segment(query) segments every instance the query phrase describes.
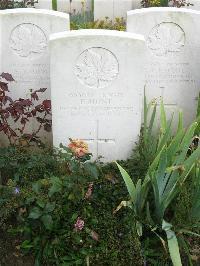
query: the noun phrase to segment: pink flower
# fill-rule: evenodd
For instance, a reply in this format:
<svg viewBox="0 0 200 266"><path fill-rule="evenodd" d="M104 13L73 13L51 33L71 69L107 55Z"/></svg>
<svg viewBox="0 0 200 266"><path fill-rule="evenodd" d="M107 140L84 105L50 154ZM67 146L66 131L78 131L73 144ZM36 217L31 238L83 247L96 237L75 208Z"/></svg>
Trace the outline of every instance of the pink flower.
<svg viewBox="0 0 200 266"><path fill-rule="evenodd" d="M95 231L91 231L91 237L94 239L92 240L99 241L99 236Z"/></svg>
<svg viewBox="0 0 200 266"><path fill-rule="evenodd" d="M91 182L88 187L88 189L85 195L85 199L89 199L91 197L93 189L93 182Z"/></svg>
<svg viewBox="0 0 200 266"><path fill-rule="evenodd" d="M75 231L81 231L84 227L84 223L85 225L84 221L85 220L83 220L79 217L78 216L76 223L74 225Z"/></svg>
<svg viewBox="0 0 200 266"><path fill-rule="evenodd" d="M79 139L73 139L75 140L70 139L70 144L68 146L69 149L73 152L75 156L79 158L84 156L88 154L89 153L88 148L88 144L85 142Z"/></svg>

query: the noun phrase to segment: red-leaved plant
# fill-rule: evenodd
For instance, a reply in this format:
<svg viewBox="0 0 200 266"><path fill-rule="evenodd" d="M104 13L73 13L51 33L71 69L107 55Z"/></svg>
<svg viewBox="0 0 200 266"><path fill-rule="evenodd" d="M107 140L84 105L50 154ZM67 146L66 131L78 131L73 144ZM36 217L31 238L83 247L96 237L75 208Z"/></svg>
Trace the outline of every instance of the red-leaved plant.
<svg viewBox="0 0 200 266"><path fill-rule="evenodd" d="M7 73L2 73L0 76L0 132L3 132L7 137L9 141L10 145L17 145L22 143L30 144L32 141L38 144L42 144L37 134L43 129L48 132L52 131L51 130L51 100L43 100L42 103L39 103L39 98L38 94L46 91L46 88L41 88L31 93L30 98L20 98L15 100L8 96L9 92L8 84L14 80L11 74ZM37 120L39 124L37 128L33 132L29 133L26 132L28 125L33 122L33 118Z"/></svg>

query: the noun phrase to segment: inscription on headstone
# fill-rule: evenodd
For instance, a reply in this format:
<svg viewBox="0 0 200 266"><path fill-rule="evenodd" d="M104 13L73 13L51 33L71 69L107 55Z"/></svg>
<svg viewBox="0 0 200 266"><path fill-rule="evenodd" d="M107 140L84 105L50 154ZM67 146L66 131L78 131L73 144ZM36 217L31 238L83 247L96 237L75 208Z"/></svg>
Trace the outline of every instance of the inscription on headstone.
<svg viewBox="0 0 200 266"><path fill-rule="evenodd" d="M181 48L184 46L185 42L185 34L183 30L180 26L174 23L168 22L164 22L155 26L151 31L148 37L147 38L147 45L150 50L152 50L153 53L158 56L162 56L166 55L167 57L170 53L172 54L173 53L180 52Z"/></svg>
<svg viewBox="0 0 200 266"><path fill-rule="evenodd" d="M30 93L30 89L34 90L40 87L44 87L48 88L45 97L50 98L49 69L49 55L48 40L51 33L67 30L69 29L69 15L57 12L44 10L38 10L31 8L25 9L18 9L2 11L2 18L1 27L3 44L2 45L2 56L1 71L11 73L15 80L15 82L11 91L18 97L25 97L24 94Z"/></svg>
<svg viewBox="0 0 200 266"><path fill-rule="evenodd" d="M1 38L1 53L0 72L10 73L13 77L15 81L11 85L9 89L13 99L24 98L30 97L31 91L40 89L41 88L48 88L40 100L51 99L50 90L50 59L48 43L50 34L70 29L69 28L69 15L57 12L44 10L38 10L31 8L27 8L23 9L4 10L0 12L1 18L0 24ZM38 123L35 122L30 125L29 132L31 132L38 128ZM46 136L51 137L45 131L42 139L46 141Z"/></svg>
<svg viewBox="0 0 200 266"><path fill-rule="evenodd" d="M54 34L51 39L51 69L52 83L53 135L54 145L58 147L60 143L68 145L69 141L69 137L73 139L78 138L84 140L89 144L90 150L93 154L95 159L99 156L103 156L103 161L110 161L118 159L124 159L129 156L139 135L141 123L141 109L142 97L144 86L143 79L142 62L144 54L144 41L143 36L121 32L97 30L82 30L69 33Z"/></svg>
<svg viewBox="0 0 200 266"><path fill-rule="evenodd" d="M13 30L11 33L10 40L10 46L12 50L22 57L33 58L39 56L44 53L46 52L47 46L47 38L45 34L40 27L30 23L22 23L24 24L17 25Z"/></svg>
<svg viewBox="0 0 200 266"><path fill-rule="evenodd" d="M88 86L95 89L100 89L109 86L109 83L113 81L116 77L117 77L119 69L118 62L114 54L108 50L100 47L93 47L86 50L79 56L76 64L75 71L77 77L81 84Z"/></svg>
<svg viewBox="0 0 200 266"><path fill-rule="evenodd" d="M188 125L195 117L198 96L200 88L200 77L197 70L200 68L200 41L199 28L200 12L185 9L171 8L147 8L128 12L127 25L127 31L145 35L148 57L147 55L145 62L145 73L146 93L149 100L156 98L158 101L162 97L169 113L182 109L184 114L185 125Z"/></svg>

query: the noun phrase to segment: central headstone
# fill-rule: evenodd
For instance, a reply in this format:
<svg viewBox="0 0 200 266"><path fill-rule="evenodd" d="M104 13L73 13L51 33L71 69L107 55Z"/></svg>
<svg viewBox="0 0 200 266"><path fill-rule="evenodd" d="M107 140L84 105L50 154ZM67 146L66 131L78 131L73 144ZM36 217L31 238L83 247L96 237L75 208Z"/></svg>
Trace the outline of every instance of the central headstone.
<svg viewBox="0 0 200 266"><path fill-rule="evenodd" d="M76 139L81 139L87 142L95 160L99 156L103 156L103 161L110 161L118 159L125 159L129 156L140 133L142 96L144 87L142 65L145 47L144 40L141 35L130 34L122 32L99 30L82 30L62 33L52 35L51 40L51 76L52 98L53 124L53 137L54 145L58 147L60 143L67 145L69 142L69 138Z"/></svg>
<svg viewBox="0 0 200 266"><path fill-rule="evenodd" d="M200 65L200 30L199 26L200 20L200 12L186 9L180 9L170 7L172 8L152 8L129 11L127 19L127 31L145 35L148 54L145 61L145 73L146 93L149 100L157 98L158 102L160 98L163 98L166 109L169 115L174 112L177 114L177 109L182 109L184 113L184 119L185 125L190 124L195 117L197 104L197 100L200 89L200 77L199 73Z"/></svg>

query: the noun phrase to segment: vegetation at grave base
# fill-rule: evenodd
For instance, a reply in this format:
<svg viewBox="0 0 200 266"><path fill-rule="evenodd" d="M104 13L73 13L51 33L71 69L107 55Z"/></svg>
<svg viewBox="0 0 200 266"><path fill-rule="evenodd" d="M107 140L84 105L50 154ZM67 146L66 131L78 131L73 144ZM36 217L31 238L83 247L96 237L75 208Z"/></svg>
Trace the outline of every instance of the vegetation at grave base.
<svg viewBox="0 0 200 266"><path fill-rule="evenodd" d="M30 146L12 146L0 149L0 171L1 175L0 186L0 233L4 242L0 242L0 262L4 265L10 265L13 260L12 253L16 255L15 260L21 265L74 265L143 265L173 265L182 265L198 265L200 258L199 250L200 246L200 201L200 173L199 169L200 147L198 146L200 129L199 118L187 130L183 130L183 120L180 112L177 133L173 136L171 128L171 121L167 122L163 104L160 111L161 125L158 133L152 130L158 113L156 105L151 102L148 106L145 100L144 123L141 132L140 141L130 160L118 162L118 168L115 163L107 164L89 161L91 156L87 144L79 140L72 140L67 148L61 145L61 149L54 150L34 149ZM124 180L129 191L131 200L129 200ZM196 116L200 114L200 105ZM127 206L132 208L121 208ZM9 245L11 250L7 249Z"/></svg>
<svg viewBox="0 0 200 266"><path fill-rule="evenodd" d="M86 29L105 29L114 30L125 31L126 27L126 23L124 19L122 18L115 18L115 20L114 22L109 19L110 18L105 18L105 20L100 20L94 21L88 20L84 21L80 15L80 17L76 16L72 16L71 23L71 30Z"/></svg>
<svg viewBox="0 0 200 266"><path fill-rule="evenodd" d="M25 150L12 150L13 153L17 152L16 161L20 153L22 161L17 163L23 170L18 168L12 171L7 176L3 175L8 164L9 155L6 162L2 152L0 160L2 172L2 185L0 191L1 195L0 206L1 204L0 220L1 228L21 238L20 251L26 254L33 254L35 258L36 263L49 263L49 265L86 265L86 263L102 265L123 265L130 262L136 265L142 265L142 259L140 255L140 244L134 228L131 224L132 214L125 212L115 216L112 214L119 197L123 198L125 195L122 187L123 183L118 180L119 175L111 176L109 166L108 169L101 168L97 165L88 161L88 159L91 155L87 152L87 147L76 148L73 141L70 148L63 147L65 152L56 151L50 155L46 156L43 160L46 164L37 165L41 158L34 158L34 154ZM19 224L13 224L12 221L16 216ZM38 168L40 168L40 174L37 175ZM128 225L122 227L122 222ZM16 252L20 255L20 252L16 248ZM34 163L33 160L39 160Z"/></svg>
<svg viewBox="0 0 200 266"><path fill-rule="evenodd" d="M172 134L172 122L173 118L168 122L166 119L166 115L163 104L161 103L160 113L161 123L160 133L155 137L152 132L156 111L156 105L154 106L148 127L147 116L150 105L148 106L144 97L144 126L142 131L143 147L147 159L150 163L145 176L142 176L133 182L127 171L118 164L117 165L123 178L130 196L130 201L122 201L115 211L117 212L123 207L130 207L134 215L133 223L137 230L139 236L145 238L147 234L155 234L164 250L164 254L167 260L169 254L174 266L182 265L180 251L181 247L188 257L188 263L192 266L192 261L186 235L200 237L200 169L199 126L200 117L199 109L200 105L199 103L197 114L198 118L186 131L183 127L183 119L180 111L177 131L174 138ZM181 217L177 214L177 207L182 199L187 201ZM184 199L184 195L183 190L185 193L186 199Z"/></svg>

